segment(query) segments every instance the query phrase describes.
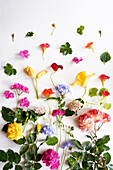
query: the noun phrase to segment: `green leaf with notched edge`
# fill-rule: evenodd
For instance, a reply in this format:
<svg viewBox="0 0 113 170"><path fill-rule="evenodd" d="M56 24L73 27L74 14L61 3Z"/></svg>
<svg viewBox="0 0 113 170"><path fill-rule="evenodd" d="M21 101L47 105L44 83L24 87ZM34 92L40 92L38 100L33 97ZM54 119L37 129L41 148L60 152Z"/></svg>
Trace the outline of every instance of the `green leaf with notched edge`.
<svg viewBox="0 0 113 170"><path fill-rule="evenodd" d="M72 48L71 50L70 45L67 41L64 45L61 45L60 52L61 53L63 53L63 55L72 54Z"/></svg>
<svg viewBox="0 0 113 170"><path fill-rule="evenodd" d="M20 155L24 154L27 150L28 150L29 146L28 144L24 144L20 149Z"/></svg>
<svg viewBox="0 0 113 170"><path fill-rule="evenodd" d="M84 149L82 145L78 140L74 139L72 141L75 147L76 146L78 149L83 150Z"/></svg>
<svg viewBox="0 0 113 170"><path fill-rule="evenodd" d="M16 69L14 69L12 65L8 63L7 63L5 67L4 65L4 71L7 75L11 76L12 75L16 75L17 72Z"/></svg>
<svg viewBox="0 0 113 170"><path fill-rule="evenodd" d="M2 162L6 162L7 160L7 153L2 150L0 150L0 161Z"/></svg>
<svg viewBox="0 0 113 170"><path fill-rule="evenodd" d="M2 109L1 114L2 112L2 116L5 121L13 123L14 121L15 116L15 112L12 112L14 111L9 108L7 108L3 106Z"/></svg>
<svg viewBox="0 0 113 170"><path fill-rule="evenodd" d="M111 155L107 152L102 155L106 158L105 164L106 163L107 165L111 160Z"/></svg>
<svg viewBox="0 0 113 170"><path fill-rule="evenodd" d="M98 89L96 88L91 88L89 91L89 95L90 97L97 96L97 93Z"/></svg>
<svg viewBox="0 0 113 170"><path fill-rule="evenodd" d="M46 144L49 145L53 146L57 144L58 142L58 138L56 136L52 137L47 136L46 140Z"/></svg>
<svg viewBox="0 0 113 170"><path fill-rule="evenodd" d="M33 36L34 32L30 31L32 32L28 32L26 35L26 37L30 37Z"/></svg>
<svg viewBox="0 0 113 170"><path fill-rule="evenodd" d="M100 55L100 60L104 63L105 63L111 60L111 57L109 53L107 52L105 52Z"/></svg>
<svg viewBox="0 0 113 170"><path fill-rule="evenodd" d="M81 25L78 29L77 27L77 33L81 35L83 34L84 26Z"/></svg>

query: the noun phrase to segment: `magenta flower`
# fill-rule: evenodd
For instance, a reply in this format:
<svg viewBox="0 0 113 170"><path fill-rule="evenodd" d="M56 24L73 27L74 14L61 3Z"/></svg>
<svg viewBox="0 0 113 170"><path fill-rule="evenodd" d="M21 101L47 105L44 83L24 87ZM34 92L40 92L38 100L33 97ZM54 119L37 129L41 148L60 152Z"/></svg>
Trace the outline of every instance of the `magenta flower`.
<svg viewBox="0 0 113 170"><path fill-rule="evenodd" d="M77 64L84 59L82 57L79 59L76 57L74 57L73 61Z"/></svg>
<svg viewBox="0 0 113 170"><path fill-rule="evenodd" d="M14 93L11 92L10 94L10 91L6 91L4 94L4 95L6 99L13 98L14 98Z"/></svg>
<svg viewBox="0 0 113 170"><path fill-rule="evenodd" d="M46 150L43 154L42 159L43 163L46 163L46 166L52 166L50 168L51 170L58 169L60 164L60 159L59 161L60 158L57 152L52 149L50 149Z"/></svg>
<svg viewBox="0 0 113 170"><path fill-rule="evenodd" d="M21 85L23 84L15 83L16 84L12 85L11 86L12 91L13 89L17 89L21 90L21 91L29 94L29 90L28 87Z"/></svg>
<svg viewBox="0 0 113 170"><path fill-rule="evenodd" d="M65 111L60 110L62 109L56 109L58 110L53 110L52 115L52 116L61 115L63 116L65 113Z"/></svg>
<svg viewBox="0 0 113 170"><path fill-rule="evenodd" d="M27 97L20 99L20 106L22 106L29 107L30 103L27 98Z"/></svg>
<svg viewBox="0 0 113 170"><path fill-rule="evenodd" d="M20 54L22 58L28 58L30 55L28 51L29 50L22 50L24 51L20 51Z"/></svg>

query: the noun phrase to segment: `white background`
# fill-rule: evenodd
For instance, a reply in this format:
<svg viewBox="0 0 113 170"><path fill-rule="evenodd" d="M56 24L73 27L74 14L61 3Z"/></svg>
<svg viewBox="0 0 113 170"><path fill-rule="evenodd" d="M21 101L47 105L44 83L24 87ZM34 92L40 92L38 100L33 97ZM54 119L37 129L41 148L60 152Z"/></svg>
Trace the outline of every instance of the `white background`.
<svg viewBox="0 0 113 170"><path fill-rule="evenodd" d="M111 77L105 83L105 87L109 89L111 95L108 100L112 102L113 96L112 98L113 91L112 86L113 80L112 76L113 68L113 60L112 60L104 65L100 60L100 54L107 51L113 56L113 23L112 19L113 15L113 0L41 0L1 0L0 3L0 74L0 109L2 105L14 109L16 105L15 99L6 100L3 94L5 90L9 90L10 86L15 83L18 82L29 87L31 93L27 96L31 103L31 107L42 106L46 105L48 110L48 103L44 102L44 98L41 94L45 88L51 88L55 91L50 80L50 76L53 71L50 66L54 61L58 64L62 64L64 67L63 71L58 71L53 77L55 84L64 83L71 85L74 81L77 74L82 71L86 70L88 74L97 73L90 80L88 87L89 88L93 87L102 88L102 84L98 77L101 74L105 74ZM27 66L31 66L37 73L45 69L49 71L47 75L39 80L39 86L41 99L37 101L33 80L23 71ZM15 144L0 130L0 148L6 150L9 148L19 151L19 146ZM75 133L74 131L75 138L83 142L87 139L85 137L86 133L81 132L78 128L76 117L66 118L64 123L70 122L70 125L75 125ZM113 126L113 120L111 123L105 124L100 131L98 135L100 137L107 134L111 134L111 141L109 144L111 148L110 152L113 157L113 138L112 132ZM76 98L81 97L84 92L84 88L77 86L75 87L71 87L72 94L67 95L67 103ZM71 55L63 56L59 51L61 45L67 42L70 42L73 52ZM18 72L16 76L9 76L4 73L3 66L10 62ZM51 46L45 53L45 61L43 61L42 52L40 44L48 42ZM24 59L20 57L19 52L24 49L28 50L30 54L29 59ZM86 44L92 41L94 42L94 52L92 56L91 50L85 48ZM81 25L85 26L84 34L82 35L77 34L77 28ZM83 58L83 61L76 65L72 60L75 56ZM26 38L25 36L28 31L34 31L34 36ZM1 129L6 122L0 116L0 129ZM53 23L57 24L57 28L51 37ZM11 35L13 32L15 35L15 40L13 43ZM113 108L106 112L112 116ZM98 31L102 30L102 35L101 39ZM85 100L90 100L90 97L85 96ZM48 146L44 146L42 150L43 152ZM85 109L84 108L80 114L84 113ZM42 170L48 169L43 166ZM2 164L0 164L0 169L2 169Z"/></svg>

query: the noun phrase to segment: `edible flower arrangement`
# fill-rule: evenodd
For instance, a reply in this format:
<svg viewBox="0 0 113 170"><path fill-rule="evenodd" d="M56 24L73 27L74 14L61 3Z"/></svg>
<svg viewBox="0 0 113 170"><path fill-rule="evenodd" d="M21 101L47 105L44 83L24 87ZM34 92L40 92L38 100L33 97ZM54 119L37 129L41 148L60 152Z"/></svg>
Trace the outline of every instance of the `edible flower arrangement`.
<svg viewBox="0 0 113 170"><path fill-rule="evenodd" d="M58 64L55 62L49 66L54 72L50 74L50 79L52 83L50 88L41 89L44 101L49 103L49 110L44 106L37 106L33 108L30 104L29 97L29 93L32 93L27 86L19 83L19 80L14 84L10 86L10 88L4 92L4 97L7 102L10 100L17 100L17 105L12 108L2 106L1 111L2 117L6 123L4 125L1 132L4 132L10 142L14 142L14 144L20 146L19 152L18 153L11 149L10 148L6 151L0 149L0 161L4 163L3 170L15 168L13 169L18 170L24 170L22 169L31 170L44 169L43 165L47 166L50 170L64 170L64 163L68 170L109 170L113 169L113 164L110 163L111 159L111 156L109 152L110 148L107 144L110 140L110 135L105 135L100 138L98 136L98 132L101 128L111 121L111 115L106 112L111 108L111 103L108 103L108 99L110 96L110 92L105 86L105 80L107 84L107 82L110 77L109 75L102 74L97 78L95 73L91 73L87 76L86 71L81 71L76 75L76 80L71 84L66 83L57 84L57 79L54 80L56 73L64 69L65 65ZM34 79L35 79L37 92L37 99L40 100L38 84L37 80L46 75L49 71L46 69L37 73L32 67L28 66L24 68L27 75ZM86 136L86 142L82 143L76 138L76 134L75 127L70 124L65 124L65 119L72 119L76 119L78 126L78 134L80 129ZM72 93L71 88L75 89L77 85L82 86L85 90L84 94L78 98L71 99L71 102L67 102L68 96ZM64 55L72 55L73 51L69 42L64 43L66 44L61 45L60 52ZM95 77L102 82L102 88L98 90L95 86L90 89L88 89L88 82ZM4 67L4 73L9 76L14 75L16 76L17 71L13 67L9 62ZM100 55L100 59L104 64L109 61L110 61L111 57L108 52L104 52L104 53ZM30 56L28 50L20 51L20 56L24 59L28 59ZM50 44L44 43L40 45L43 51L43 60L44 58L45 49L50 48ZM85 28L85 27L81 25L77 30L77 32L81 37ZM94 53L93 42L89 42L84 48L91 49ZM73 61L77 64L82 61L84 62L82 57L74 57ZM84 100L84 96L89 95L89 98L94 99L93 102ZM30 37L34 36L33 31L26 33L26 37ZM53 30L51 36L56 28L56 24L53 24ZM54 103L53 101L57 102L57 107L53 109ZM29 131L27 129L27 125L32 125ZM44 124L40 122L43 118L46 123ZM45 144L46 149L41 150ZM87 107L88 111L84 111ZM24 163L22 162L22 158L24 159ZM14 33L13 36L13 42L14 40ZM42 140L39 138L42 137ZM9 88L9 81L8 87Z"/></svg>

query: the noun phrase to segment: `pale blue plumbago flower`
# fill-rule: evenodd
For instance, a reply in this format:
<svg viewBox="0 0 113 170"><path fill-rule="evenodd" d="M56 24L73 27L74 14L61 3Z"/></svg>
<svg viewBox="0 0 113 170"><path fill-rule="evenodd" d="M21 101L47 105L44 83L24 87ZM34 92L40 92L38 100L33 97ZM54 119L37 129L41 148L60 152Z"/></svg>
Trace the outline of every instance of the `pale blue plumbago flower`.
<svg viewBox="0 0 113 170"><path fill-rule="evenodd" d="M43 126L40 132L41 133L43 133L48 136L52 136L55 135L55 131L53 127L49 125L44 125L46 126Z"/></svg>
<svg viewBox="0 0 113 170"><path fill-rule="evenodd" d="M57 90L59 91L61 95L65 95L67 93L71 93L70 88L69 86L64 84L61 84L57 86L56 89Z"/></svg>
<svg viewBox="0 0 113 170"><path fill-rule="evenodd" d="M68 149L73 146L73 142L71 141L67 142L67 141L63 144L62 148L65 149L67 148Z"/></svg>

